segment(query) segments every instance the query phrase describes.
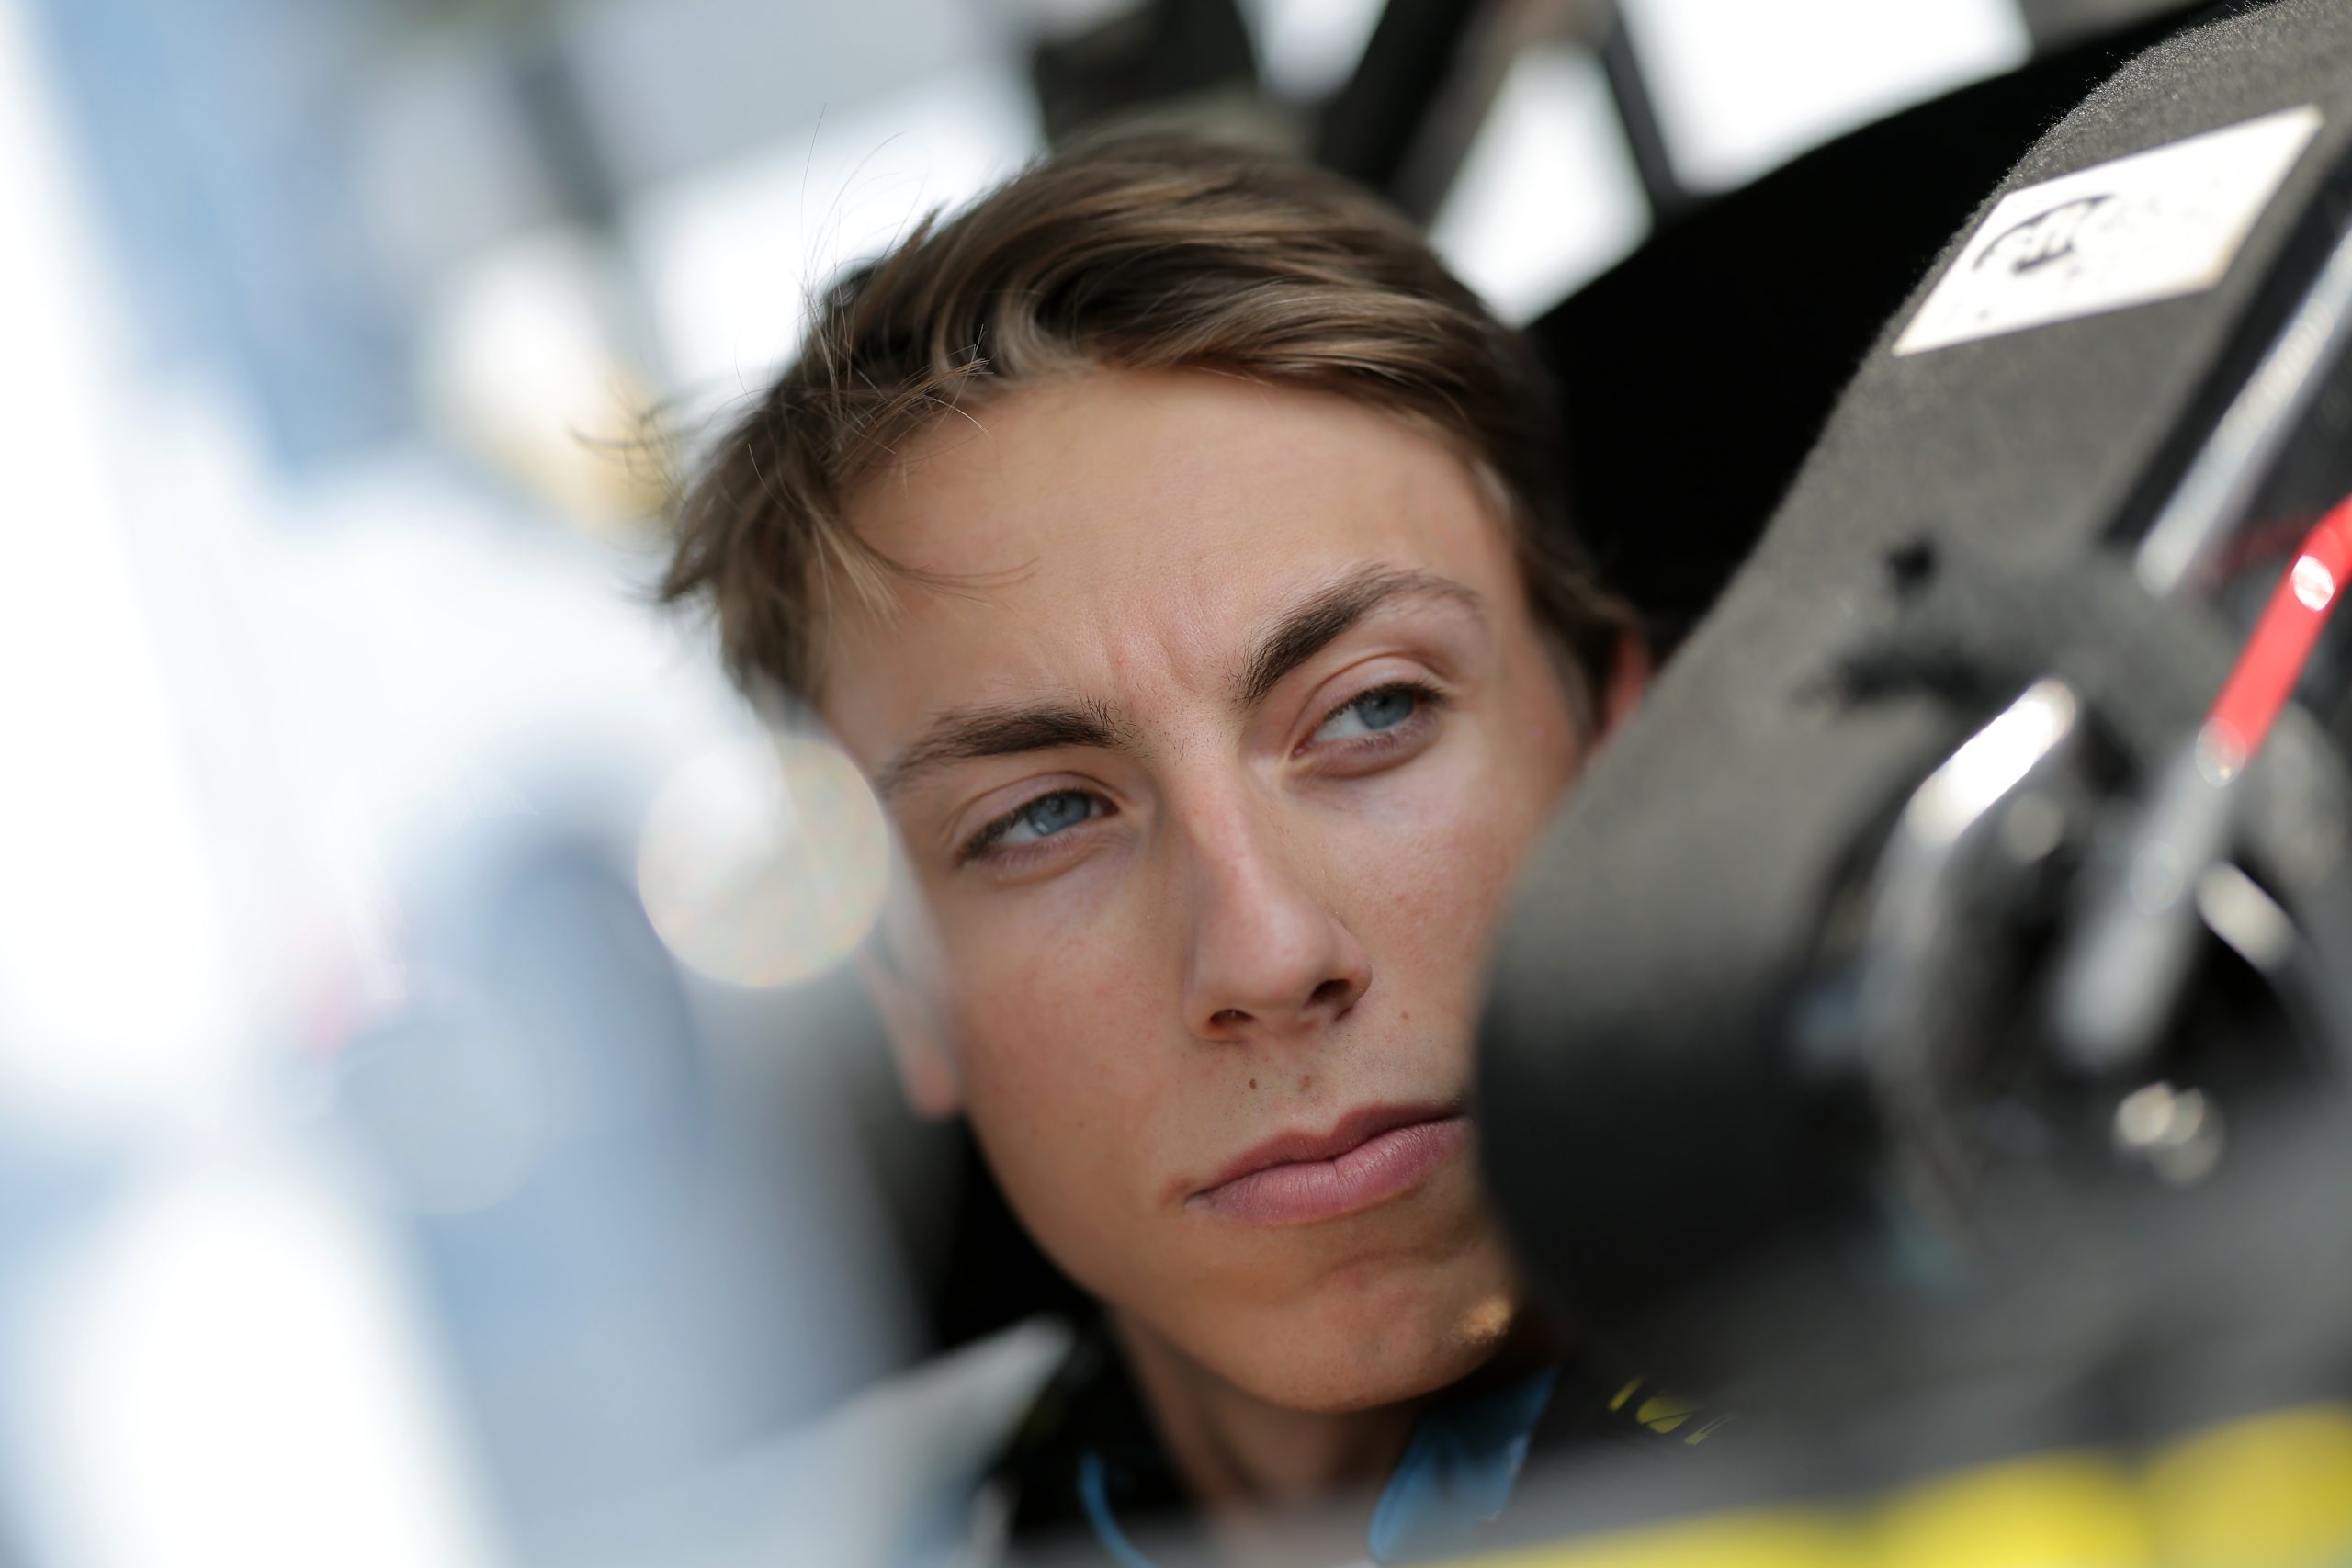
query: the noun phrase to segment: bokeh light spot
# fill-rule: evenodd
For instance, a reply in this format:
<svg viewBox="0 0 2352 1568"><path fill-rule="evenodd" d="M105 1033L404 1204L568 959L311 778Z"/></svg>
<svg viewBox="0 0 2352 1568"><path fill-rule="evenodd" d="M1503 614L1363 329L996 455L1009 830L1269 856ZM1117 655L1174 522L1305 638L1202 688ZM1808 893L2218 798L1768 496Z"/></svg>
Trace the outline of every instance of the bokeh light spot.
<svg viewBox="0 0 2352 1568"><path fill-rule="evenodd" d="M880 913L889 874L888 836L880 807L853 762L835 747L800 736L719 746L683 766L658 793L640 836L637 869L639 892L651 923L672 953L691 968L722 981L752 987L775 987L810 979L839 965L863 942Z"/></svg>

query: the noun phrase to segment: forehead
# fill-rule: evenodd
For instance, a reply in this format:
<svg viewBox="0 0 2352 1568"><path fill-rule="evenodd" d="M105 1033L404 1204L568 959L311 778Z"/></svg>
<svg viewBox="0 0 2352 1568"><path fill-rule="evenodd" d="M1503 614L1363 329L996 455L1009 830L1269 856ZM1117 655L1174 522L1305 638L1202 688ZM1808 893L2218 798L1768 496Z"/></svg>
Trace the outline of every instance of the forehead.
<svg viewBox="0 0 2352 1568"><path fill-rule="evenodd" d="M1052 694L1114 697L1142 688L1222 690L1238 656L1278 606L1365 563L1436 571L1502 605L1517 602L1517 576L1503 529L1469 467L1434 437L1397 416L1350 400L1206 373L1099 372L1012 392L970 417L946 416L855 497L850 521L884 552L933 581L905 587L902 613L888 621L852 613L827 627L829 680L820 704L852 749L869 760L894 737L944 707Z"/></svg>

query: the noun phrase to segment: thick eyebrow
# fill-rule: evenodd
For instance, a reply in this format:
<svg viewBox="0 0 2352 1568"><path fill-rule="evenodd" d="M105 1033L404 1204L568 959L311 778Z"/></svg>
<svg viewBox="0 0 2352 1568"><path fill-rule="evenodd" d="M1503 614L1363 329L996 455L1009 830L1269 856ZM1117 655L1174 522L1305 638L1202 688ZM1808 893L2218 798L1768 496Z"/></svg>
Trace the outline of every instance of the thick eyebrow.
<svg viewBox="0 0 2352 1568"><path fill-rule="evenodd" d="M924 774L967 761L1069 747L1135 750L1133 728L1099 700L956 709L941 716L922 735L877 772L873 788L887 802ZM1484 619L1483 599L1476 591L1449 579L1425 571L1366 564L1311 593L1281 615L1260 639L1235 681L1236 703L1245 710L1261 703L1283 679L1380 606L1401 597L1426 595L1447 599Z"/></svg>
<svg viewBox="0 0 2352 1568"><path fill-rule="evenodd" d="M1360 567L1305 598L1286 613L1261 637L1236 680L1236 701L1245 709L1258 705L1288 675L1383 604L1405 596L1434 596L1452 601L1484 620L1484 602L1478 592L1454 581L1422 570L1369 565Z"/></svg>
<svg viewBox="0 0 2352 1568"><path fill-rule="evenodd" d="M1085 702L956 710L942 716L924 733L878 772L875 783L876 793L887 801L921 775L960 761L1067 747L1115 748L1128 741L1127 730L1102 703Z"/></svg>

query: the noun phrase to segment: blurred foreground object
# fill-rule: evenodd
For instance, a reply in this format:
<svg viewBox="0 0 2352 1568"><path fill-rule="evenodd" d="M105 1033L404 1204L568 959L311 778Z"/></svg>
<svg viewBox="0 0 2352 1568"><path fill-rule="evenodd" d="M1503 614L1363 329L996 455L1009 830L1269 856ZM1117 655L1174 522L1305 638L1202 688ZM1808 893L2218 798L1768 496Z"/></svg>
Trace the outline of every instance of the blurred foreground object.
<svg viewBox="0 0 2352 1568"><path fill-rule="evenodd" d="M1529 875L1499 957L1481 1070L1490 1177L1534 1271L1569 1320L1619 1341L1658 1379L1741 1411L1747 1441L1632 1506L1650 1517L1782 1499L1898 1494L1860 1537L1838 1525L1788 1560L1890 1562L1940 1536L1957 1562L2338 1562L2352 1547L2340 1434L2352 1373L2352 1213L2341 1201L2352 1032L2346 628L2334 618L2335 509L2352 484L2352 13L2324 0L2276 0L2188 28L2133 62L2047 134L1886 327L1758 547L1573 800ZM2229 1422L2306 1405L2317 1414L2245 1432L2309 1432L2308 1465L2268 1516L2216 1503L2217 1470L2160 1459L2144 1495L2122 1477L2143 1455L2232 1452ZM1581 1471L1557 1478L1554 1530L1590 1530L1624 1505ZM2077 1524L2000 1541L2001 1497L2039 1494ZM1933 1488L1926 1475L2071 1450L2114 1456L2073 1468L2055 1459ZM2282 681L2299 699L2272 727L2247 682Z"/></svg>

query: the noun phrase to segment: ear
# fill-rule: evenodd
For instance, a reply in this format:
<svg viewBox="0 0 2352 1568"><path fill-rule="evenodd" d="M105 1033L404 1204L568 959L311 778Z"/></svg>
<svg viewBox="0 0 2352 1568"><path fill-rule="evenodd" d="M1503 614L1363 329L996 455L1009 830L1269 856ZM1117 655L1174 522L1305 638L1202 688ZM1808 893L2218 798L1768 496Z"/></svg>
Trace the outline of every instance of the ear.
<svg viewBox="0 0 2352 1568"><path fill-rule="evenodd" d="M1655 671L1648 645L1638 629L1630 628L1619 635L1612 662L1601 692L1600 737L1605 739L1640 706Z"/></svg>
<svg viewBox="0 0 2352 1568"><path fill-rule="evenodd" d="M899 964L877 939L859 953L856 963L858 976L883 1025L904 1095L916 1113L929 1120L944 1120L960 1112L963 1102L961 1081L941 1010L933 996Z"/></svg>

